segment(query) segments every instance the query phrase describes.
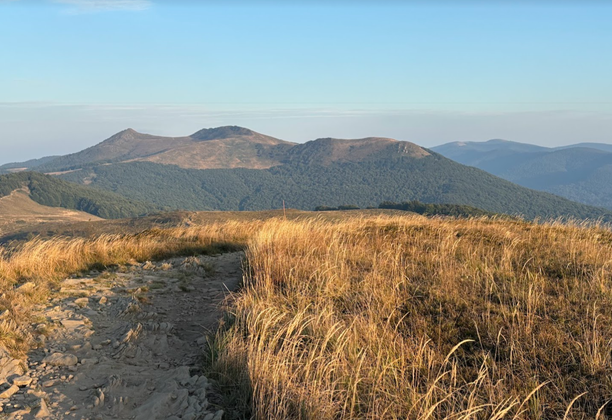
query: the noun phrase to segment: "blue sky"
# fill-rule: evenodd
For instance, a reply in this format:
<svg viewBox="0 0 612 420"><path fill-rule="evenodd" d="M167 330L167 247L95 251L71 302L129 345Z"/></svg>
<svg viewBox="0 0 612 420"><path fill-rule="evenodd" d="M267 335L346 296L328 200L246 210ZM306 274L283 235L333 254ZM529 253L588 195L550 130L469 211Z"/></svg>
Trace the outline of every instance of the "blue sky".
<svg viewBox="0 0 612 420"><path fill-rule="evenodd" d="M265 1L64 0L50 1L0 0L0 163L81 150L125 128L165 135L185 135L204 127L237 124L294 142L323 137L389 136L429 147L446 142L498 138L549 145L589 141L612 142L612 5L604 1L469 1L328 1L293 2Z"/></svg>

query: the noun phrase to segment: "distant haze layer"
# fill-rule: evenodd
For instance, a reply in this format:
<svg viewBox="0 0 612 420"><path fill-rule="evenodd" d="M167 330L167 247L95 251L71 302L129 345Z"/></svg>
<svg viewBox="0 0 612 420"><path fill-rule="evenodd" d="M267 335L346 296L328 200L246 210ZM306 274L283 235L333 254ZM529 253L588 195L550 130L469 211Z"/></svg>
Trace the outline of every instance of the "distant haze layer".
<svg viewBox="0 0 612 420"><path fill-rule="evenodd" d="M502 138L551 147L584 142L612 143L612 119L606 113L534 110L529 112L493 111L460 112L407 109L401 110L332 108L302 109L273 108L259 109L252 108L216 109L203 105L168 105L164 106L26 104L0 104L0 164L48 156L72 153L96 144L99 140L129 127L141 132L170 136L184 136L206 126L240 125L250 127L259 132L269 133L275 137L300 143L319 137L360 138L371 136L382 136L415 142L427 148L453 141L472 141Z"/></svg>

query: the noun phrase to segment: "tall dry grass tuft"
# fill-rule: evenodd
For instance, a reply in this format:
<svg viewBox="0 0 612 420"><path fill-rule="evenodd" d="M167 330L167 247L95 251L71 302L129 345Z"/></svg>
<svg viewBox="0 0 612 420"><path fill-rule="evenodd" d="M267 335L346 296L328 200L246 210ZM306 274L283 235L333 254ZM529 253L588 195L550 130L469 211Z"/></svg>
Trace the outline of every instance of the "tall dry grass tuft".
<svg viewBox="0 0 612 420"><path fill-rule="evenodd" d="M35 304L45 301L58 281L69 275L97 267L124 264L131 260L143 261L181 255L188 255L242 249L261 223L256 221L231 221L201 226L149 230L136 234L114 235L101 235L91 238L67 238L35 239L11 249L0 248L0 311L4 311L0 323L0 343L17 355L26 351L31 343L27 325L31 308ZM17 287L24 282L32 282L35 286L23 291Z"/></svg>
<svg viewBox="0 0 612 420"><path fill-rule="evenodd" d="M554 223L539 225L516 221L433 219L409 216L399 217L352 218L336 223L315 220L266 222L250 241L247 253L249 274L244 290L233 300L232 318L213 344L210 368L238 407L251 407L251 413L235 413L237 417L251 415L259 419L579 419L608 418L606 402L612 399L611 341L612 337L612 233L598 226Z"/></svg>

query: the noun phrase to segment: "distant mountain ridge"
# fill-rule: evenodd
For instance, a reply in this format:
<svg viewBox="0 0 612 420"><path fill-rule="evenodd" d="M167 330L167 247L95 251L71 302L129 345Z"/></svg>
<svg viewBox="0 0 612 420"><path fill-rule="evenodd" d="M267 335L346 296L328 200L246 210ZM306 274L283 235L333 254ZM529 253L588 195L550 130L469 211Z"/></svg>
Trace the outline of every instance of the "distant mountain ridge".
<svg viewBox="0 0 612 420"><path fill-rule="evenodd" d="M199 210L259 210L286 207L311 210L319 206L357 205L361 207L375 207L385 201L402 202L416 200L427 203L468 205L492 212L523 215L527 217L552 217L601 218L612 221L612 214L605 210L572 202L556 196L523 188L477 169L464 166L413 143L382 137L355 139L322 138L301 144L289 142L261 134L242 127L228 126L204 129L185 137L164 137L125 130L96 145L77 153L57 158L31 169L41 172L52 173L65 180L113 192L130 199L149 203L153 208Z"/></svg>
<svg viewBox="0 0 612 420"><path fill-rule="evenodd" d="M612 209L612 145L597 143L579 143L574 145L551 148L507 141L491 140L486 142L454 142L432 148L432 150L460 163L478 168L505 179L523 186L556 194L572 200L591 205L600 206Z"/></svg>
<svg viewBox="0 0 612 420"><path fill-rule="evenodd" d="M0 174L5 173L12 173L34 168L38 167L52 161L56 159L61 156L50 156L37 159L32 159L24 162L20 162L8 163L0 166Z"/></svg>
<svg viewBox="0 0 612 420"><path fill-rule="evenodd" d="M391 139L374 137L355 140L324 138L301 144L289 142L255 132L246 128L234 126L226 126L217 128L203 129L189 136L179 137L166 137L140 133L132 129L123 130L100 143L76 153L58 157L30 166L25 162L21 164L11 164L23 168L50 173L75 170L98 164L129 162L147 162L176 165L185 169L228 169L232 168L263 169L299 161L313 164L328 165L333 162L354 162L392 156L396 154L423 157L430 154L426 150L414 144ZM7 169L0 165L0 171Z"/></svg>

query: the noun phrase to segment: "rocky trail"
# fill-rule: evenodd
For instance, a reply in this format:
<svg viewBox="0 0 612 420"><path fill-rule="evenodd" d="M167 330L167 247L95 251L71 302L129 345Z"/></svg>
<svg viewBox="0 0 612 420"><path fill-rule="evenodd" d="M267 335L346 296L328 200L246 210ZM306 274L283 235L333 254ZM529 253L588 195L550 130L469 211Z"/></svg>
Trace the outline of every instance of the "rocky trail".
<svg viewBox="0 0 612 420"><path fill-rule="evenodd" d="M230 291L236 289L242 278L242 253L228 253L223 255L176 258L154 263L135 264L63 281L59 294L46 305L39 307L36 314L39 347L31 351L25 361L12 360L5 352L0 358L0 403L2 407L0 418L17 419L47 418L52 419L186 419L220 420L224 413L215 403L214 386L201 373L201 361L207 333L214 331L221 316L220 305Z"/></svg>

